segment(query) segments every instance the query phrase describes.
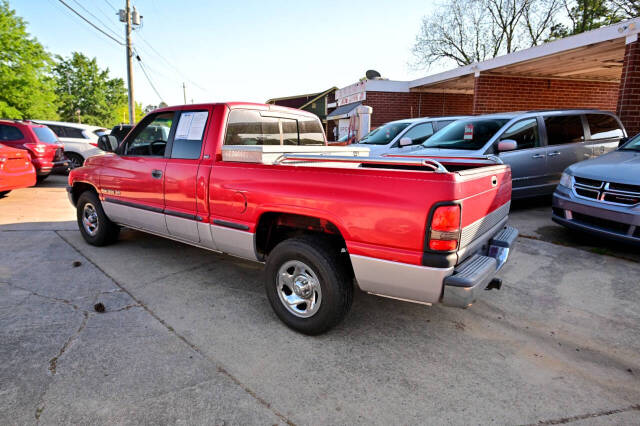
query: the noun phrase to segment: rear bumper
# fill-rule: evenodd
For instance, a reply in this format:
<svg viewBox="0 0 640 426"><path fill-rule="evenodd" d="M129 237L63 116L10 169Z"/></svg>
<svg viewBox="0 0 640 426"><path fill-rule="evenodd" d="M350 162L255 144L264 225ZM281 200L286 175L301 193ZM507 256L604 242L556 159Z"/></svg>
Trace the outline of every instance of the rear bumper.
<svg viewBox="0 0 640 426"><path fill-rule="evenodd" d="M506 227L490 240L486 252L481 254L475 254L456 267L453 274L447 277L444 281L442 303L447 306L465 308L471 306L477 299L480 294L494 278L496 273L504 266L512 249L519 232L514 227Z"/></svg>
<svg viewBox="0 0 640 426"><path fill-rule="evenodd" d="M33 163L39 176L47 175L53 172L62 172L68 170L69 166L69 161L65 159L57 161L48 161L35 158L33 161Z"/></svg>
<svg viewBox="0 0 640 426"><path fill-rule="evenodd" d="M395 262L356 255L350 256L356 279L361 290L376 295L407 301L428 304L441 302L448 306L466 308L475 301L480 291L484 289L502 267L506 261L518 234L515 228L505 227L489 241L482 254L475 254L457 266L439 268Z"/></svg>
<svg viewBox="0 0 640 426"><path fill-rule="evenodd" d="M31 169L21 172L14 172L3 174L5 173L0 172L0 192L21 188L29 187L35 185L36 181L36 175L32 167Z"/></svg>

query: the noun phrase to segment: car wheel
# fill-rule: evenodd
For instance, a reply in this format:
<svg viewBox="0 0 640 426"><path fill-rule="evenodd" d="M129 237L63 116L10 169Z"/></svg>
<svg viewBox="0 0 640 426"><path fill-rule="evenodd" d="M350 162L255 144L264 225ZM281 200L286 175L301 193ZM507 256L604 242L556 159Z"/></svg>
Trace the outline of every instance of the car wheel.
<svg viewBox="0 0 640 426"><path fill-rule="evenodd" d="M12 191L8 190L6 191L0 191L0 198L4 197Z"/></svg>
<svg viewBox="0 0 640 426"><path fill-rule="evenodd" d="M86 242L95 246L104 246L115 242L118 238L120 227L112 222L105 214L100 201L95 193L91 191L86 191L80 195L77 204L77 220L80 231Z"/></svg>
<svg viewBox="0 0 640 426"><path fill-rule="evenodd" d="M80 155L75 153L69 152L65 152L65 156L69 161L69 170L72 170L79 167L82 167L84 163L84 158Z"/></svg>
<svg viewBox="0 0 640 426"><path fill-rule="evenodd" d="M301 237L286 240L278 244L269 255L266 264L265 288L268 299L277 316L289 327L304 334L315 335L325 332L339 323L346 315L351 307L353 296L353 278L345 260L341 258L340 248L319 237Z"/></svg>

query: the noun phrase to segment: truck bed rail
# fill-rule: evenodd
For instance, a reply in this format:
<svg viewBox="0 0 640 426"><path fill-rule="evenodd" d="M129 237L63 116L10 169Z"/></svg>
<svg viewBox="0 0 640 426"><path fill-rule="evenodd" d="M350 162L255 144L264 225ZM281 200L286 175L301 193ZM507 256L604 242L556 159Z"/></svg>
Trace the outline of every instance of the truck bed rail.
<svg viewBox="0 0 640 426"><path fill-rule="evenodd" d="M325 155L305 154L282 154L273 164L290 164L310 162L326 162L349 163L356 163L382 165L391 165L427 167L438 173L447 173L448 171L441 163L435 160L427 158L418 158L414 159L405 157L398 157L394 158L388 157L368 157L346 156Z"/></svg>

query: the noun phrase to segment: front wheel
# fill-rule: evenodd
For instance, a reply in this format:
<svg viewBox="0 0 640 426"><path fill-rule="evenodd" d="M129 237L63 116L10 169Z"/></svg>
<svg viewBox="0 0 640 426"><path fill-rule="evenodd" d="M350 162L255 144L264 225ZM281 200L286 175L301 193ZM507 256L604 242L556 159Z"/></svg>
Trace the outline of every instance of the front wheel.
<svg viewBox="0 0 640 426"><path fill-rule="evenodd" d="M321 334L338 324L346 315L351 307L353 296L353 284L352 275L344 259L341 258L340 248L319 237L300 237L286 240L278 244L269 255L266 264L266 273L265 286L268 299L277 316L289 327L299 332L310 335Z"/></svg>
<svg viewBox="0 0 640 426"><path fill-rule="evenodd" d="M91 191L86 191L80 195L77 204L77 220L80 231L86 242L95 246L104 246L115 242L118 238L120 227L111 221L105 214L100 201L96 194Z"/></svg>

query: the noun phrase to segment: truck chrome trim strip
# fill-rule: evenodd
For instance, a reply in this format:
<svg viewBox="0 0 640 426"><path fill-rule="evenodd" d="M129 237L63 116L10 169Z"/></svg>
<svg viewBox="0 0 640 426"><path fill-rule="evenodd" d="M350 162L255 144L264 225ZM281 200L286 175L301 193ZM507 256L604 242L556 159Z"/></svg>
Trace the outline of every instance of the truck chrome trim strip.
<svg viewBox="0 0 640 426"><path fill-rule="evenodd" d="M166 214L172 216L180 217L181 218L193 220L197 220L197 216L193 214L190 214L176 211L170 210L165 209L164 212Z"/></svg>
<svg viewBox="0 0 640 426"><path fill-rule="evenodd" d="M421 303L437 303L441 297L444 278L452 274L454 267L440 268L428 267L384 260L358 255L350 255L356 279L360 289L366 292L378 295Z"/></svg>
<svg viewBox="0 0 640 426"><path fill-rule="evenodd" d="M225 253L253 261L260 261L256 254L255 245L255 234L240 230L233 229L228 227L212 225L211 230L213 236L213 240L217 247L217 249Z"/></svg>
<svg viewBox="0 0 640 426"><path fill-rule="evenodd" d="M250 228L246 225L228 221L218 219L214 219L213 224L221 226L239 230L248 231Z"/></svg>

